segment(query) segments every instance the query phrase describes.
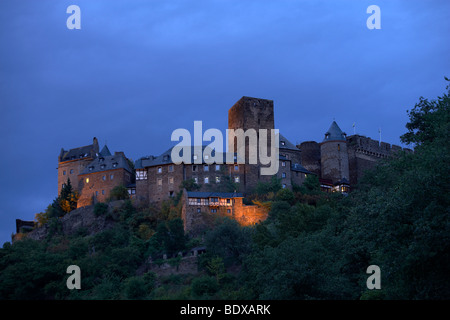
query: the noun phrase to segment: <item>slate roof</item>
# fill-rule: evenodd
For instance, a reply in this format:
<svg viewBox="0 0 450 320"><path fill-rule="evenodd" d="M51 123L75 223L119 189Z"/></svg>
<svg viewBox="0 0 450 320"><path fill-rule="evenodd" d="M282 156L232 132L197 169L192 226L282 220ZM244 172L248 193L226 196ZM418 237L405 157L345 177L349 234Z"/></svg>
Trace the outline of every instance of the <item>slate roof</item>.
<svg viewBox="0 0 450 320"><path fill-rule="evenodd" d="M198 192L194 191L190 192L188 191L187 193L189 198L208 198L212 197L223 198L234 198L238 197L242 198L244 194L240 193L236 193L216 192Z"/></svg>
<svg viewBox="0 0 450 320"><path fill-rule="evenodd" d="M279 149L288 149L290 150L301 151L293 144L280 133L279 136ZM284 142L284 145L281 144Z"/></svg>
<svg viewBox="0 0 450 320"><path fill-rule="evenodd" d="M148 167L158 166L163 165L173 164L171 156L172 151L173 147L171 147L159 156L149 156L141 158L135 161L135 169L142 169ZM194 147L191 147L191 164L196 164L194 158L195 153L194 152ZM224 152L218 155L222 159L222 163L226 164L226 154L228 154ZM202 154L204 154L204 151L207 146L202 146ZM201 158L201 164L206 164L202 156ZM215 156L215 150L212 151L212 156ZM196 155L199 157L201 155Z"/></svg>
<svg viewBox="0 0 450 320"><path fill-rule="evenodd" d="M122 168L131 173L133 172L130 167L126 158L121 154L116 154L114 155L104 156L100 155L89 164L80 174L80 175L93 173Z"/></svg>
<svg viewBox="0 0 450 320"><path fill-rule="evenodd" d="M337 140L341 140L346 141L346 135L339 127L335 121L333 121L330 127L326 133L325 132L325 137L323 141L323 142Z"/></svg>
<svg viewBox="0 0 450 320"><path fill-rule="evenodd" d="M100 155L104 157L107 156L111 156L111 153L109 149L106 144L105 145L100 152Z"/></svg>
<svg viewBox="0 0 450 320"><path fill-rule="evenodd" d="M301 165L297 163L295 163L291 165L291 170L294 171L300 172L308 174L312 174L313 173L309 171Z"/></svg>
<svg viewBox="0 0 450 320"><path fill-rule="evenodd" d="M85 157L94 156L95 158L95 150L93 144L85 146L71 149L69 151L61 150L61 156L60 160L61 162L66 161L83 158Z"/></svg>

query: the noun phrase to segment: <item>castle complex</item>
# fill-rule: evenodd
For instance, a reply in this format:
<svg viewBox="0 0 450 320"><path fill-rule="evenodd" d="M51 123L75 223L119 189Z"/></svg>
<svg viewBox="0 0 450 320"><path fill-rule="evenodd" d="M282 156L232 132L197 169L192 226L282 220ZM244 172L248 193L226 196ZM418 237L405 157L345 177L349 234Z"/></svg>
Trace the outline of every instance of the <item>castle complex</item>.
<svg viewBox="0 0 450 320"><path fill-rule="evenodd" d="M253 209L243 210L242 200L244 195L253 192L259 182L270 182L271 176L260 175L260 165L237 162L236 149L227 151L234 153L235 163L207 164L201 155L192 153L193 162L187 163L175 164L171 158L172 147L158 156L145 156L134 162L134 168L123 152L116 152L112 155L106 145L100 152L98 142L95 137L92 144L67 151L62 148L58 160L58 193L69 177L74 188L81 195L77 205L81 207L100 201L105 201L114 187L120 185L126 186L134 201L144 204L157 203L170 198L180 191L182 182L189 180L199 185L197 192L184 192L185 208L192 206L192 211L208 209L213 213L220 208L245 222L245 217L237 211L254 212L253 216L263 217ZM378 141L359 135L347 136L334 120L321 141L307 141L295 146L280 133L279 138L279 169L276 175L281 182L283 188L292 188L294 184L300 186L308 175L313 174L318 176L322 190L330 192L335 191L346 193L357 183L367 169L372 168L379 159L392 157L401 147ZM275 129L274 120L274 105L272 100L247 97L243 97L228 110L228 129L255 129L258 133L258 129ZM268 136L268 144L273 143ZM245 150L248 156L248 143ZM219 199L225 199L223 205Z"/></svg>

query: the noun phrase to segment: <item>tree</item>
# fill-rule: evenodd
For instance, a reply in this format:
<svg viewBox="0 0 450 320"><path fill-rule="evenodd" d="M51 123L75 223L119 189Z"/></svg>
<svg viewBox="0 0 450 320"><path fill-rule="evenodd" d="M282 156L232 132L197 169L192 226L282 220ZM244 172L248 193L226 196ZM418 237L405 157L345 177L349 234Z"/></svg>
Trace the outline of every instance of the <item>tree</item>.
<svg viewBox="0 0 450 320"><path fill-rule="evenodd" d="M127 188L122 185L120 185L113 188L110 193L109 199L110 201L121 200L126 200L130 198L129 195Z"/></svg>

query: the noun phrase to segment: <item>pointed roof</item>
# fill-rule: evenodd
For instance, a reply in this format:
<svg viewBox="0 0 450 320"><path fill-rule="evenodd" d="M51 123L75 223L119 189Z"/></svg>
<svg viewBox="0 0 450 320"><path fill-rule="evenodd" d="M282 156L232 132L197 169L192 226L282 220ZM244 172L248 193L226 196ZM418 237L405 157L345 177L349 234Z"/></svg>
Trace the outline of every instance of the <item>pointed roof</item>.
<svg viewBox="0 0 450 320"><path fill-rule="evenodd" d="M346 133L343 132L339 127L336 122L337 121L333 121L330 127L326 133L325 132L325 137L323 141L323 142L330 141L341 140L346 141Z"/></svg>
<svg viewBox="0 0 450 320"><path fill-rule="evenodd" d="M100 152L100 155L104 157L109 156L111 156L111 153L106 144L105 145Z"/></svg>

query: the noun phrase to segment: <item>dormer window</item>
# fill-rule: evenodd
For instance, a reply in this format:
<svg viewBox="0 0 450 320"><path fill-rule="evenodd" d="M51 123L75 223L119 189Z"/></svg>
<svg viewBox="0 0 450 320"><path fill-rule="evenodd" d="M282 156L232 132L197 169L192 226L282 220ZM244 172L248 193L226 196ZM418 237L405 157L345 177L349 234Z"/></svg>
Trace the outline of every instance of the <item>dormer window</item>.
<svg viewBox="0 0 450 320"><path fill-rule="evenodd" d="M280 144L283 146L285 146L285 141L280 141Z"/></svg>
<svg viewBox="0 0 450 320"><path fill-rule="evenodd" d="M100 159L99 157L99 162L104 162L105 159L102 157Z"/></svg>
<svg viewBox="0 0 450 320"><path fill-rule="evenodd" d="M89 167L89 171L91 171L95 168L92 166L91 166Z"/></svg>
<svg viewBox="0 0 450 320"><path fill-rule="evenodd" d="M164 161L168 161L170 159L169 155L164 155L163 159Z"/></svg>
<svg viewBox="0 0 450 320"><path fill-rule="evenodd" d="M100 166L102 170L103 169L106 167L105 164L103 164Z"/></svg>
<svg viewBox="0 0 450 320"><path fill-rule="evenodd" d="M113 168L116 168L118 164L119 163L113 163L112 167L113 165Z"/></svg>

